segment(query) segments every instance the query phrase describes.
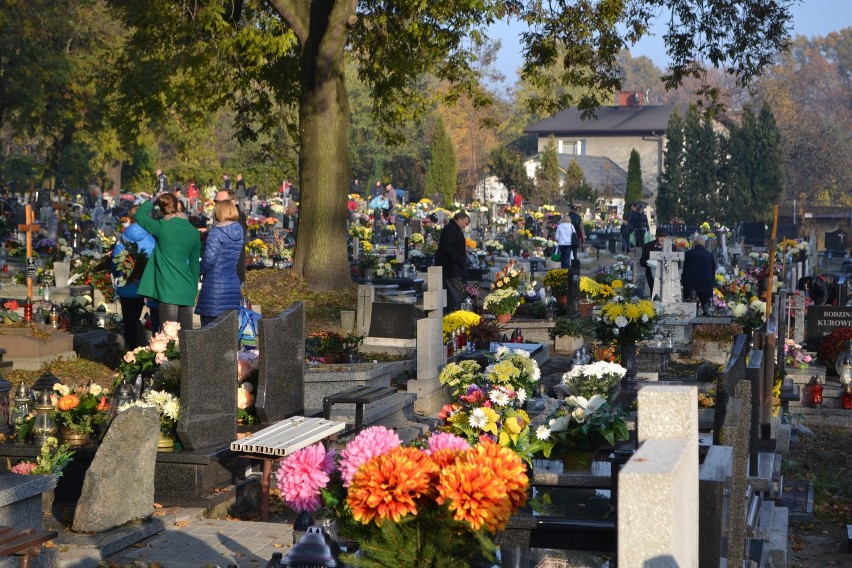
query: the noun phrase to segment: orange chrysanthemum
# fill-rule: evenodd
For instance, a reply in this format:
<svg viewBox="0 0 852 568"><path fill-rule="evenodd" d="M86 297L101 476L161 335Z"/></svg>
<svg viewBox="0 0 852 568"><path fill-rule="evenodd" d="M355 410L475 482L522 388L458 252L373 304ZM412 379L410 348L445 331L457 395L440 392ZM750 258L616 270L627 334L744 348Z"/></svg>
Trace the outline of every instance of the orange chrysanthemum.
<svg viewBox="0 0 852 568"><path fill-rule="evenodd" d="M465 450L451 449L441 449L433 452L431 458L436 464L440 470L452 465Z"/></svg>
<svg viewBox="0 0 852 568"><path fill-rule="evenodd" d="M512 451L493 442L485 441L459 456L455 463L445 468L441 473L438 487L440 504L447 503L456 520L467 522L474 531L483 528L493 533L505 528L511 515L526 499L528 484L526 469L519 457Z"/></svg>
<svg viewBox="0 0 852 568"><path fill-rule="evenodd" d="M399 523L400 518L408 514L417 515L417 500L433 491L432 481L437 477L438 467L422 450L408 447L397 447L362 464L352 480L346 500L353 512L353 518L366 525L375 519L379 523L387 518Z"/></svg>
<svg viewBox="0 0 852 568"><path fill-rule="evenodd" d="M73 394L70 394L60 397L57 403L58 409L64 411L71 410L77 407L80 403L79 397Z"/></svg>

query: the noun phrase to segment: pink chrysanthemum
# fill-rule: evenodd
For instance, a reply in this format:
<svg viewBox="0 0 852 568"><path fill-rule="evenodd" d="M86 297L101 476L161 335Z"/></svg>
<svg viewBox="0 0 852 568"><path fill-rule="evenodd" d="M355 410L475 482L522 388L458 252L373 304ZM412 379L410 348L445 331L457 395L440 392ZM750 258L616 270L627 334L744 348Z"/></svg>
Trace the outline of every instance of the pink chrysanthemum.
<svg viewBox="0 0 852 568"><path fill-rule="evenodd" d="M326 451L320 442L296 452L283 460L279 466L277 477L279 490L282 498L294 511L313 513L320 507L320 492L329 482L331 473L334 469L334 462L335 450Z"/></svg>
<svg viewBox="0 0 852 568"><path fill-rule="evenodd" d="M401 440L397 434L393 431L381 426L376 426L365 429L352 440L341 453L340 469L344 487L348 487L360 466L371 458L381 455L402 444Z"/></svg>
<svg viewBox="0 0 852 568"><path fill-rule="evenodd" d="M449 449L450 450L465 450L470 449L470 444L463 438L453 434L441 432L434 432L428 440L428 446L426 453L430 455L439 450Z"/></svg>

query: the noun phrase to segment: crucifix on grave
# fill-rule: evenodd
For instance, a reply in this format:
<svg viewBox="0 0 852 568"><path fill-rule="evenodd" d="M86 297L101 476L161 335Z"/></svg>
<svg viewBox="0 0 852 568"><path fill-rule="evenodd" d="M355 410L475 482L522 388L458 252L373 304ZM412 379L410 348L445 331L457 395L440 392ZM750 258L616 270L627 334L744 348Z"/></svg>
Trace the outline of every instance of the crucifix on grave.
<svg viewBox="0 0 852 568"><path fill-rule="evenodd" d="M652 251L649 259L657 261L657 267L656 282L659 282L660 298L664 304L677 303L682 302L682 296L680 280L680 274L681 264L684 259L684 252L672 251L672 238L666 237L664 241L662 251Z"/></svg>
<svg viewBox="0 0 852 568"><path fill-rule="evenodd" d="M31 205L27 204L25 207L25 224L18 224L18 230L25 233L26 237L26 267L27 289L27 298L24 310L24 321L28 322L32 321L32 297L33 281L37 274L36 270L35 261L33 257L32 242L32 233L39 230L40 226L35 220Z"/></svg>

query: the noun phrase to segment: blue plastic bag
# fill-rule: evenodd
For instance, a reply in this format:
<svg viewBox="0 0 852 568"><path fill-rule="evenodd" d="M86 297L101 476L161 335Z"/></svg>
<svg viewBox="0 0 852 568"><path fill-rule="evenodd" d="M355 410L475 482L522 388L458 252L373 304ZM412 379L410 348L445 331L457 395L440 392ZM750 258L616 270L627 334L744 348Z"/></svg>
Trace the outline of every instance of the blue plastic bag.
<svg viewBox="0 0 852 568"><path fill-rule="evenodd" d="M261 318L261 314L253 311L247 306L241 306L238 311L239 325L238 337L240 345L243 349L257 349L257 321Z"/></svg>

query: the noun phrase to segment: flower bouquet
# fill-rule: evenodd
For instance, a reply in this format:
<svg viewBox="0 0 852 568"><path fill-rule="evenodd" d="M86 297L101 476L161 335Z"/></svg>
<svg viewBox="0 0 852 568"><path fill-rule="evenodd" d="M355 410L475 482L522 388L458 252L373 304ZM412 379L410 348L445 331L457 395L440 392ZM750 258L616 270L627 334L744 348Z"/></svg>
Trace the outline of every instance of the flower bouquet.
<svg viewBox="0 0 852 568"><path fill-rule="evenodd" d="M68 386L58 383L53 386L53 390L57 393L55 405L56 409L56 422L64 431L76 434L92 434L94 426L105 423L109 406L108 391L95 383L77 387L72 391Z"/></svg>
<svg viewBox="0 0 852 568"><path fill-rule="evenodd" d="M787 338L785 341L784 349L785 353L785 362L788 367L797 367L801 369L807 369L813 360L812 356L804 351L801 345L795 342L793 339Z"/></svg>
<svg viewBox="0 0 852 568"><path fill-rule="evenodd" d="M338 456L334 450L326 451L321 444L315 444L293 454L282 461L278 471L278 485L284 502L296 511L315 512L323 505L337 521L340 535L359 543L359 556L344 555L343 562L349 566L391 566L405 568L467 566L484 558L494 559L494 545L488 534L504 529L511 515L528 500L529 481L525 465L514 452L487 440L472 448L462 438L444 433L433 433L424 449L403 446L395 432L379 426L365 429L352 440Z"/></svg>
<svg viewBox="0 0 852 568"><path fill-rule="evenodd" d="M653 303L647 300L643 300L621 296L616 296L601 307L601 315L596 321L596 333L598 338L605 342L616 341L620 343L634 343L648 338L652 335L657 317L656 309Z"/></svg>
<svg viewBox="0 0 852 568"><path fill-rule="evenodd" d="M115 386L123 380L130 384L134 383L138 375L145 373L154 374L165 362L179 360L180 356L178 334L180 327L180 323L167 321L163 325L163 331L154 335L147 346L142 346L126 353L118 367L119 374Z"/></svg>
<svg viewBox="0 0 852 568"><path fill-rule="evenodd" d="M754 297L749 304L733 302L728 305L735 322L740 325L746 330L751 330L759 328L765 322L766 314L766 303Z"/></svg>
<svg viewBox="0 0 852 568"><path fill-rule="evenodd" d="M343 352L344 346L344 337L337 332L329 331L312 332L305 340L305 346L306 352L309 356L318 357L324 357L329 355L336 356Z"/></svg>
<svg viewBox="0 0 852 568"><path fill-rule="evenodd" d="M518 293L515 289L499 289L485 296L483 305L485 309L496 315L506 314L513 315L520 304L520 297Z"/></svg>
<svg viewBox="0 0 852 568"><path fill-rule="evenodd" d="M500 348L495 357L495 361L482 372L475 361L462 361L458 364L450 363L442 371L439 377L440 382L449 388L456 401L444 406L438 417L444 421L443 430L463 437L473 444L485 437L512 449L528 462L537 449L531 437L529 416L521 408L526 400L533 395L540 378L540 371L535 361L524 351Z"/></svg>
<svg viewBox="0 0 852 568"><path fill-rule="evenodd" d="M491 286L491 291L506 290L516 290L519 286L523 277L523 270L515 268L515 261L509 261L502 271L498 271L495 276L495 281Z"/></svg>
<svg viewBox="0 0 852 568"><path fill-rule="evenodd" d="M146 407L152 407L156 409L159 417L161 436L167 438L175 438L177 424L180 414L180 405L178 397L166 391L148 390L143 394L141 399L130 404L123 405L119 408L119 412L123 411L133 406Z"/></svg>
<svg viewBox="0 0 852 568"><path fill-rule="evenodd" d="M576 365L562 376L562 382L569 394L589 399L596 395L600 395L610 399L614 398L622 380L626 373L626 369L620 365L605 361L597 361L587 365Z"/></svg>
<svg viewBox="0 0 852 568"><path fill-rule="evenodd" d="M595 301L612 297L615 295L610 285L602 284L587 276L581 276L579 286L581 298L587 301Z"/></svg>
<svg viewBox="0 0 852 568"><path fill-rule="evenodd" d="M605 397L596 394L590 399L580 396L569 396L560 407L550 415L547 426L541 426L536 430L536 435L543 445L542 454L548 458L554 449L571 451L588 452L598 450L605 442L613 446L616 442L628 439L628 431L625 419L626 415L623 411L613 409Z"/></svg>

